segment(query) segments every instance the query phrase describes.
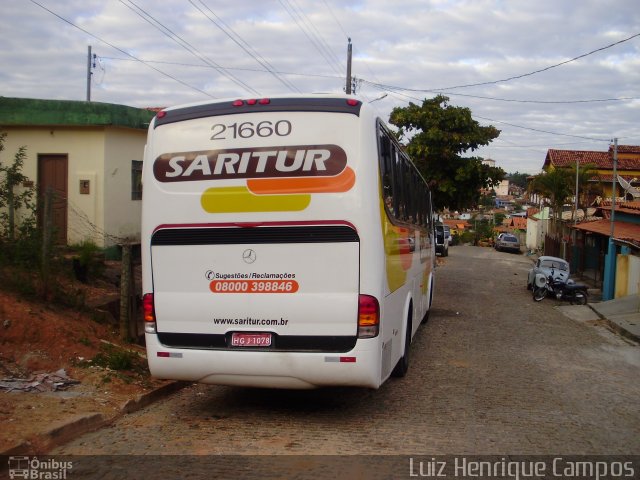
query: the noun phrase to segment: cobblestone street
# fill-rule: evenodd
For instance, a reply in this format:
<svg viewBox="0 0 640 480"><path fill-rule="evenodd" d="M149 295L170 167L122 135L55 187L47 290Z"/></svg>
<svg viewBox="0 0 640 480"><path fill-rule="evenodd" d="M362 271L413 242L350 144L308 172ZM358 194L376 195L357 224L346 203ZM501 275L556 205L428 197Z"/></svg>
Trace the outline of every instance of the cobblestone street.
<svg viewBox="0 0 640 480"><path fill-rule="evenodd" d="M83 437L54 451L54 455L196 454L239 455L304 454L324 455L553 454L631 454L640 452L640 418L638 414L640 349L599 325L579 323L562 315L551 298L536 304L525 287L527 274L532 262L528 257L496 252L487 248L456 246L437 269L436 291L430 321L419 329L412 346L410 371L404 379L389 379L380 390L330 389L311 391L258 390L204 385L194 385L137 413L126 416L110 427Z"/></svg>

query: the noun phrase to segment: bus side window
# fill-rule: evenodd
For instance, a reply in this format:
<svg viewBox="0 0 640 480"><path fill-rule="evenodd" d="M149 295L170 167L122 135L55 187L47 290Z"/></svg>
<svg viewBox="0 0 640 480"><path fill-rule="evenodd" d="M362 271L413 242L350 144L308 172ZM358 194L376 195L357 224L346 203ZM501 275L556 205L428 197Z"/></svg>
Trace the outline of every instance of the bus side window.
<svg viewBox="0 0 640 480"><path fill-rule="evenodd" d="M388 214L395 219L420 226L432 227L432 220L429 213L431 209L431 198L429 190L416 168L402 149L394 140L391 133L379 123L378 128L378 149L383 198Z"/></svg>
<svg viewBox="0 0 640 480"><path fill-rule="evenodd" d="M396 218L403 220L405 219L405 189L403 183L403 179L402 158L399 154L395 145L392 145L392 160L393 162L392 173L394 189L394 210Z"/></svg>
<svg viewBox="0 0 640 480"><path fill-rule="evenodd" d="M391 215L395 216L396 214L394 196L393 167L391 141L386 135L384 131L380 129L379 132L379 143L380 167L382 182L383 198L387 209Z"/></svg>

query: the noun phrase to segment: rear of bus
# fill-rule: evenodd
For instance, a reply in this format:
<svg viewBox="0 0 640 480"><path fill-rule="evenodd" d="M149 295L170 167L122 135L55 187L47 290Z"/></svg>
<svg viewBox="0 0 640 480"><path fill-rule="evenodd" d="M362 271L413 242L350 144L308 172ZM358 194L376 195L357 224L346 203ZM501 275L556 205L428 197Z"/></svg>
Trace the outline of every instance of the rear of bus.
<svg viewBox="0 0 640 480"><path fill-rule="evenodd" d="M356 99L319 96L228 101L171 108L159 113L151 124L145 153L142 232L143 278L146 340L150 370L155 377L218 384L284 388L312 388L331 385L350 385L377 388L381 383L379 332L379 299L382 295L383 261L376 262L384 248L381 242L379 180L374 116ZM368 257L367 278L362 277L361 265Z"/></svg>

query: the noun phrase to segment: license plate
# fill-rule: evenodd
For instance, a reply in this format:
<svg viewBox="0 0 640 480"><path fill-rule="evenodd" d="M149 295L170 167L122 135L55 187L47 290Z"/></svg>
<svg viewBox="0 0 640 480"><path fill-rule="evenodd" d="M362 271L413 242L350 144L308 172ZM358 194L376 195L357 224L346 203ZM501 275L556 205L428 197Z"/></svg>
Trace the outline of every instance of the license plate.
<svg viewBox="0 0 640 480"><path fill-rule="evenodd" d="M271 346L272 340L272 333L250 333L234 332L231 336L231 347L267 347Z"/></svg>

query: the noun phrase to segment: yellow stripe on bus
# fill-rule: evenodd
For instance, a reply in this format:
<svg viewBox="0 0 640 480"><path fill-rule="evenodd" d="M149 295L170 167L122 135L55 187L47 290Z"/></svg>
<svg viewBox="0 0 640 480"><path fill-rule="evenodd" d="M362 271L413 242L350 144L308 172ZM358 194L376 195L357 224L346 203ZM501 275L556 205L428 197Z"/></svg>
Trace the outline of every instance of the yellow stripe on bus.
<svg viewBox="0 0 640 480"><path fill-rule="evenodd" d="M201 197L201 205L204 210L209 213L263 212L290 211L300 211L306 209L310 203L311 195L253 195L246 187L241 186L237 187L230 187L210 188L204 191Z"/></svg>

